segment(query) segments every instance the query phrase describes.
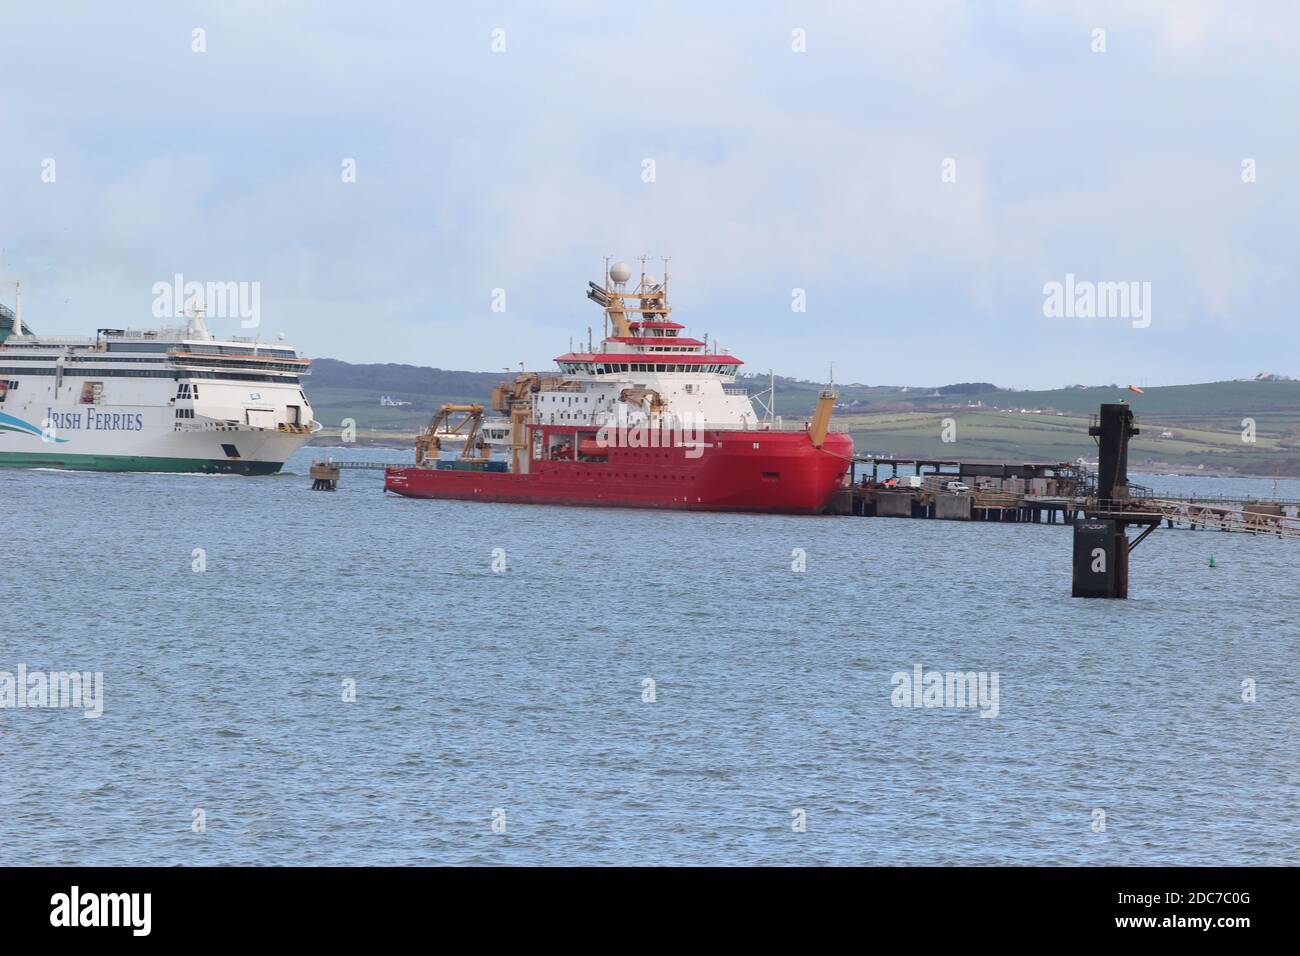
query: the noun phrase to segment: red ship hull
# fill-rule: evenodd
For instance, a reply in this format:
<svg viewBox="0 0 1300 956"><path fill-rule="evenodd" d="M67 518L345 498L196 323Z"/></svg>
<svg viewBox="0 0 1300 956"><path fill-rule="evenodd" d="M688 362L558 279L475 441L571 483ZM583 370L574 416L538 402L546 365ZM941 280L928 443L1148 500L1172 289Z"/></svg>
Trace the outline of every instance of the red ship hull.
<svg viewBox="0 0 1300 956"><path fill-rule="evenodd" d="M605 460L584 460L584 455L531 461L527 473L468 471L420 467L398 467L386 469L385 490L409 497L564 505L655 508L684 510L822 514L841 485L852 453L852 438L842 433L827 434L823 449L814 447L807 432L745 431L707 431L702 446L665 444L669 447L623 447L616 444L604 449Z"/></svg>

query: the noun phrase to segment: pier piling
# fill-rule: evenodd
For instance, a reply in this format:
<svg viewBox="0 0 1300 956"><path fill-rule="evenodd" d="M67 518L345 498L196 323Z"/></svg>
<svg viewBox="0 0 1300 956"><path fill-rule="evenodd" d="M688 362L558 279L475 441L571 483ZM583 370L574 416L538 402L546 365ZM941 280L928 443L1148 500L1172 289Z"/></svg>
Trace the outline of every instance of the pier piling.
<svg viewBox="0 0 1300 956"><path fill-rule="evenodd" d="M328 462L312 462L309 474L313 481L311 490L336 491L341 471L336 463Z"/></svg>

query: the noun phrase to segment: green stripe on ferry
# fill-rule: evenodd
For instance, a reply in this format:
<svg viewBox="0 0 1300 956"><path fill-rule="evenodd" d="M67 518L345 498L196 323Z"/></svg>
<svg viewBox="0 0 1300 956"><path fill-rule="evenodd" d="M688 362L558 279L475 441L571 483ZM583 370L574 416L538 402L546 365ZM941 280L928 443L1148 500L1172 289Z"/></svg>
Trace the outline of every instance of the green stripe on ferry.
<svg viewBox="0 0 1300 956"><path fill-rule="evenodd" d="M139 456L81 455L45 453L0 452L0 468L50 468L70 470L226 474L259 475L273 474L281 470L283 463L279 462Z"/></svg>

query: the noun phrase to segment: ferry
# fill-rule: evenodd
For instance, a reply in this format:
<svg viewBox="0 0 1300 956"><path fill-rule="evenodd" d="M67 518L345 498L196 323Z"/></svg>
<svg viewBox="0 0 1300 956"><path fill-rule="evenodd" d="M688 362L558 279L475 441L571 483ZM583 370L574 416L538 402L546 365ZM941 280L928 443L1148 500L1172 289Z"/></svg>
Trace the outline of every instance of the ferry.
<svg viewBox="0 0 1300 956"><path fill-rule="evenodd" d="M0 305L0 467L52 468L74 470L220 473L258 475L279 472L287 458L321 428L301 384L311 364L292 347L244 337L217 337L206 328L201 312L188 317L185 326L160 330L97 329L94 337L39 336L22 325L20 299L15 310Z"/></svg>
<svg viewBox="0 0 1300 956"><path fill-rule="evenodd" d="M853 450L850 436L831 429L834 390L824 390L809 421L788 427L770 413L760 416L749 393L735 382L741 359L683 333L686 327L672 319L666 270L659 281L646 276L643 260L640 281L630 290L631 268L625 261L606 266L604 284L589 283L587 296L605 311L605 336L598 346L557 356L558 373L524 372L494 389L492 407L509 421L508 460L500 461L485 453L476 433L485 410L480 405L445 405L416 442L416 465L386 468L385 490L406 497L506 502L807 514L823 514L836 491L844 485ZM444 457L446 435L465 443L457 458Z"/></svg>

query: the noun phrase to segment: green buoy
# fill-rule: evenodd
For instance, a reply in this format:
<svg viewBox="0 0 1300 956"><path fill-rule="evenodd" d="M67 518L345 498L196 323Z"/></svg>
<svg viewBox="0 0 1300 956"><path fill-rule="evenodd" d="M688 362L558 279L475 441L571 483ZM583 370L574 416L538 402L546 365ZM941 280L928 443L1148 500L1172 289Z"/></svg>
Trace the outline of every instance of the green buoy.
<svg viewBox="0 0 1300 956"><path fill-rule="evenodd" d="M1209 568L1217 568L1216 560L1212 554L1209 559Z"/></svg>

